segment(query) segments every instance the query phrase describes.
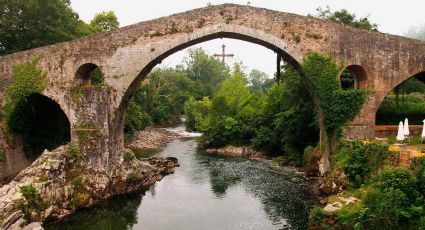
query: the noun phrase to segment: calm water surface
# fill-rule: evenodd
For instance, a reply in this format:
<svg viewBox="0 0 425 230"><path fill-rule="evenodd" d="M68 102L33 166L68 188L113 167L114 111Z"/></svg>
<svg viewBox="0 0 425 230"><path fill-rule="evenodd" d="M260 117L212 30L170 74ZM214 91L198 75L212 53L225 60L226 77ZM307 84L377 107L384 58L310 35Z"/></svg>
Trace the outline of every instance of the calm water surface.
<svg viewBox="0 0 425 230"><path fill-rule="evenodd" d="M169 144L160 154L164 156L173 156L178 158L181 165L174 174L169 175L145 192L114 198L98 206L77 212L62 222L47 226L47 229L57 230L76 229L152 229L156 230L167 229L306 229L309 208L313 202L303 184L300 176L290 170L277 168L262 162L239 158L212 156L198 151L196 140L178 140Z"/></svg>

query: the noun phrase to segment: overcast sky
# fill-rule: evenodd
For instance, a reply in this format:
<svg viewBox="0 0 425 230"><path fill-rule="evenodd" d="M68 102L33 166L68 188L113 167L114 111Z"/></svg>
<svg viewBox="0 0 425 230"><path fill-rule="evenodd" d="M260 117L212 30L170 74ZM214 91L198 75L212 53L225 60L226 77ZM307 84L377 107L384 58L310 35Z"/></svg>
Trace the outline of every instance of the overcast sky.
<svg viewBox="0 0 425 230"><path fill-rule="evenodd" d="M403 35L405 31L411 27L420 25L425 23L425 0L407 0L401 1L387 0L285 0L250 0L251 6L267 8L275 10L305 15L309 13L316 14L316 8L321 7L330 6L332 11L344 8L360 17L364 17L370 15L369 20L378 24L378 29L383 32L392 34ZM88 22L92 19L97 12L113 10L117 16L121 26L130 25L136 23L193 9L207 6L208 1L214 5L226 3L247 4L248 1L244 0L223 1L219 0L71 0L71 6L80 16L84 20ZM218 39L196 45L202 47L210 54L221 52L221 45L225 44L228 52L235 54L235 57L229 60L228 64L232 65L232 61L242 61L249 70L255 68L265 72L270 75L273 75L275 68L275 56L274 52L263 47L254 44L236 40L228 39ZM173 66L180 63L185 54L184 50L170 56L170 57L163 61L162 66Z"/></svg>

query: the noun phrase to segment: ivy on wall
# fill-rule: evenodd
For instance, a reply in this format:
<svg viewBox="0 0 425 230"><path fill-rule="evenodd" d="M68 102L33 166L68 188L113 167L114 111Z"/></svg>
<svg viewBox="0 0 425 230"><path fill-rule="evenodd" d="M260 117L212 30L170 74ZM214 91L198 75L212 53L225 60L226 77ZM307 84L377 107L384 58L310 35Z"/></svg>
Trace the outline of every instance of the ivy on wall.
<svg viewBox="0 0 425 230"><path fill-rule="evenodd" d="M336 137L342 126L354 118L359 112L365 101L367 93L365 90L359 89L343 90L340 85L337 76L340 71L340 69L329 56L323 56L317 53L312 53L307 55L302 66L303 75L314 101L317 110L319 127L321 132L320 145L323 161L323 156L327 157L326 161L328 162L328 156L333 152L336 145L337 138Z"/></svg>
<svg viewBox="0 0 425 230"><path fill-rule="evenodd" d="M15 104L19 102L34 93L40 93L44 90L47 85L47 73L37 66L40 57L34 57L30 62L17 65L13 67L13 77L11 83L7 87L5 91L7 103L11 104Z"/></svg>
<svg viewBox="0 0 425 230"><path fill-rule="evenodd" d="M40 57L33 57L31 61L26 63L21 64L14 66L12 70L13 76L10 84L5 88L6 102L4 108L4 110L8 131L15 132L23 125L21 120L16 115L16 109L19 104L24 104L29 96L35 93L41 93L47 85L47 73L43 72L42 69L37 66Z"/></svg>

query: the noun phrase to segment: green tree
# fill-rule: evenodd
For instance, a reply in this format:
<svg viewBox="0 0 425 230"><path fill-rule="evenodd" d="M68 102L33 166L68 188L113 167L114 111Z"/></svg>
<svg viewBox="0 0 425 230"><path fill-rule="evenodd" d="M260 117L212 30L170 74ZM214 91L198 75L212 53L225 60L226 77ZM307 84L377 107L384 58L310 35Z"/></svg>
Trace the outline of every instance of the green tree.
<svg viewBox="0 0 425 230"><path fill-rule="evenodd" d="M71 9L69 0L18 0L14 1L6 0L0 0L0 9L2 13L0 17L0 54L5 54L33 48L65 41L88 35L92 33L91 28L79 18L77 14Z"/></svg>
<svg viewBox="0 0 425 230"><path fill-rule="evenodd" d="M328 6L327 5L325 9L324 9L320 7L315 10L319 13L314 17L316 17L325 20L330 21L341 24L351 26L356 28L360 28L373 31L378 31L378 27L376 23L371 23L368 18L369 17L365 17L357 19L355 14L350 12L345 9L342 9L338 11L331 12L330 7Z"/></svg>
<svg viewBox="0 0 425 230"><path fill-rule="evenodd" d="M142 130L149 125L150 125L151 119L149 115L144 112L140 106L133 101L131 101L127 109L124 126L124 132L128 134L132 134L138 130Z"/></svg>
<svg viewBox="0 0 425 230"><path fill-rule="evenodd" d="M253 69L250 73L248 77L249 84L252 91L258 94L265 93L267 90L268 89L265 83L266 83L267 80L270 79L268 75L265 73L259 70L255 69Z"/></svg>
<svg viewBox="0 0 425 230"><path fill-rule="evenodd" d="M253 145L258 149L265 150L271 153L278 154L283 154L291 162L295 164L301 164L304 149L308 146L317 144L318 136L318 129L315 120L315 110L313 102L306 86L302 80L300 75L295 69L286 64L281 78L285 80L279 84L274 84L268 91L263 112L260 116L258 127L256 134L252 141Z"/></svg>
<svg viewBox="0 0 425 230"><path fill-rule="evenodd" d="M89 25L80 19L77 13L72 10L69 0L0 0L0 34L0 55L11 53L70 40L119 27L118 21L113 11L98 13Z"/></svg>
<svg viewBox="0 0 425 230"><path fill-rule="evenodd" d="M171 68L162 69L160 68L156 68L150 73L145 81L141 83L132 100L126 115L125 124L127 124L125 132L130 133L145 128L147 124L151 123L156 124L167 124L174 123L178 121L182 112L185 101L192 97L193 97L194 83L191 79L186 76L184 71ZM139 121L143 118L143 122Z"/></svg>
<svg viewBox="0 0 425 230"><path fill-rule="evenodd" d="M94 18L90 21L90 25L93 29L94 31L98 32L109 31L113 29L115 29L119 27L119 23L117 17L113 11L107 11L109 12L105 12L97 13Z"/></svg>
<svg viewBox="0 0 425 230"><path fill-rule="evenodd" d="M188 77L195 82L195 88L194 95L195 99L200 100L205 96L212 97L213 93L217 91L220 85L225 79L229 78L229 70L223 70L221 62L209 55L201 48L195 49L189 49L188 56L184 59L184 63L186 66L185 72Z"/></svg>

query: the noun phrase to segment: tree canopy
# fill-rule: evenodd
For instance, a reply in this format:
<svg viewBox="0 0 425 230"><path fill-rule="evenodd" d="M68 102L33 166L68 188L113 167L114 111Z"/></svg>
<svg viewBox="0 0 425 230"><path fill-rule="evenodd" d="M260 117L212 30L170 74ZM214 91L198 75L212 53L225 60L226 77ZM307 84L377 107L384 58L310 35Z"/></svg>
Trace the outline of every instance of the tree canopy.
<svg viewBox="0 0 425 230"><path fill-rule="evenodd" d="M337 11L331 12L330 6L326 6L324 9L320 7L315 10L319 13L314 17L316 17L325 20L330 21L341 24L351 26L356 28L360 28L373 31L378 31L378 27L376 23L371 23L368 18L368 15L367 17L357 18L355 14L350 12L345 9L342 9Z"/></svg>
<svg viewBox="0 0 425 230"><path fill-rule="evenodd" d="M0 55L11 53L70 40L118 27L119 25L114 12L104 12L96 15L96 16L89 25L80 19L77 13L72 10L69 0L0 0Z"/></svg>
<svg viewBox="0 0 425 230"><path fill-rule="evenodd" d="M113 11L109 11L107 12L103 12L96 14L93 20L91 20L90 25L93 29L94 31L98 32L109 31L113 29L115 29L119 27L119 23L117 18L114 12Z"/></svg>

